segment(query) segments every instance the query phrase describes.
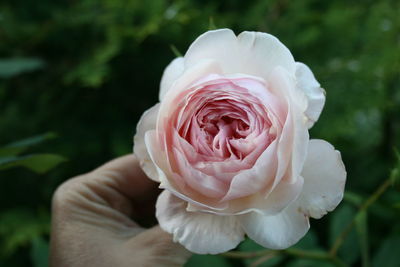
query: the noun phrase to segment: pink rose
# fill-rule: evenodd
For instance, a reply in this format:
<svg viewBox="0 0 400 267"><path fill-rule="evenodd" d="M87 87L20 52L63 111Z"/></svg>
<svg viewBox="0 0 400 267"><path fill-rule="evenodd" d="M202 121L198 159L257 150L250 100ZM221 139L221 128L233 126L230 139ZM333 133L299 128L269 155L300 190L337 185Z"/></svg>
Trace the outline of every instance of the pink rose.
<svg viewBox="0 0 400 267"><path fill-rule="evenodd" d="M172 234L175 240L192 252L217 254L235 248L243 239L245 234L258 243L268 248L277 249L287 248L304 236L309 228L309 217L319 218L336 207L342 199L346 176L346 172L339 153L328 142L321 140L310 140L308 130L318 119L325 101L325 93L307 66L295 61L289 50L275 36L258 32L243 32L237 37L229 28L207 32L196 39L184 56L173 60L166 69L162 78L159 98L160 102L144 113L137 127L134 150L146 174L164 189L156 203L156 214L161 228Z"/></svg>

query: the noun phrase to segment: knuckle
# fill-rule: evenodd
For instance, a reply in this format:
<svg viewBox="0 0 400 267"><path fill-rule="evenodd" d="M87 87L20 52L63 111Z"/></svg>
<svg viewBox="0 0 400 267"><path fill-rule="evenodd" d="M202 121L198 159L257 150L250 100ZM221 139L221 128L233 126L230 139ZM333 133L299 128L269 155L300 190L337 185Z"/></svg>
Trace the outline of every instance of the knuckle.
<svg viewBox="0 0 400 267"><path fill-rule="evenodd" d="M52 201L52 208L57 210L62 209L69 206L72 203L76 196L78 191L80 182L81 182L82 178L81 176L78 176L67 180L57 187L53 194Z"/></svg>

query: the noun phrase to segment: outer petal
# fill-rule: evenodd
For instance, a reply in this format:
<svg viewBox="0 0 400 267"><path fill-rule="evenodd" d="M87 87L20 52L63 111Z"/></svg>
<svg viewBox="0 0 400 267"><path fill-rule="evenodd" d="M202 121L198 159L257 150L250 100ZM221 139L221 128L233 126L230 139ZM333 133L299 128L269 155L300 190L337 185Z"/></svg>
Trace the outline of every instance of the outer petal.
<svg viewBox="0 0 400 267"><path fill-rule="evenodd" d="M296 78L297 82L296 87L306 95L307 99L307 106L305 112L305 114L308 119L307 125L310 129L318 119L325 103L325 91L321 88L319 83L315 78L311 70L304 64L300 62L296 62Z"/></svg>
<svg viewBox="0 0 400 267"><path fill-rule="evenodd" d="M190 212L186 211L186 207L187 203L171 194L170 192L166 190L162 192L157 201L156 208L156 216L162 229L172 234L175 241L179 242L189 250L195 253L202 254L216 254L228 251L236 247L244 238L244 233L235 216L221 216L197 212Z"/></svg>
<svg viewBox="0 0 400 267"><path fill-rule="evenodd" d="M293 203L280 213L276 215L268 216L253 212L240 216L242 225L247 235L253 240L263 246L272 249L284 249L298 242L307 232L309 228L309 222L308 217L303 214L298 208L297 203Z"/></svg>
<svg viewBox="0 0 400 267"><path fill-rule="evenodd" d="M148 150L145 143L145 133L150 130L156 129L156 123L160 104L158 103L146 111L144 113L140 119L137 125L136 133L134 137L134 154L139 158L141 167L148 177L155 181L159 182L159 180L156 168L153 162L150 157Z"/></svg>
<svg viewBox="0 0 400 267"><path fill-rule="evenodd" d="M184 70L184 61L183 57L178 57L173 60L166 68L161 79L159 96L159 100L161 101L168 90L172 85L175 81L177 79L180 77Z"/></svg>
<svg viewBox="0 0 400 267"><path fill-rule="evenodd" d="M279 165L278 167L276 183L280 181L281 177L286 173L288 166L292 168L292 175L294 179L300 175L307 154L307 150L309 135L302 111L303 101L297 97L294 80L286 70L281 67L277 67L272 72L269 78L270 89L273 93L287 101L288 109L287 117L279 140L278 153L278 159Z"/></svg>
<svg viewBox="0 0 400 267"><path fill-rule="evenodd" d="M213 59L219 62L223 70L223 74L242 73L267 78L270 72L277 66L281 66L294 75L295 71L295 63L293 57L288 49L275 37L266 33L254 32L243 32L237 37L230 29L219 29L221 30L208 31L197 38L192 44L185 55L185 68L190 67L200 60L205 59Z"/></svg>
<svg viewBox="0 0 400 267"><path fill-rule="evenodd" d="M320 218L329 211L331 211L339 204L343 197L346 174L345 168L341 159L340 152L335 150L333 146L326 141L313 139L309 143L308 154L302 173L304 177L304 183L303 190L298 200L300 206L303 212L314 218Z"/></svg>

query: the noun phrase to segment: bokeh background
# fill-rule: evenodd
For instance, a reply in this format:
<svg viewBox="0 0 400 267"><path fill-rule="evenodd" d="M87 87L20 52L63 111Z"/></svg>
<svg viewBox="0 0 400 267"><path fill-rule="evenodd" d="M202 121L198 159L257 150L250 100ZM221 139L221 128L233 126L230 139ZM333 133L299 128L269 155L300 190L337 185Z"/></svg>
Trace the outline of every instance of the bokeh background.
<svg viewBox="0 0 400 267"><path fill-rule="evenodd" d="M348 172L345 198L337 209L320 220L311 220L311 231L295 248L311 251L328 251L334 241L353 219L354 224L338 251L338 257L346 264L352 266L400 266L400 183L391 183L377 200L361 213L359 208L386 179L398 177L400 163L394 150L400 146L400 3L396 0L318 1L260 0L256 1L230 0L221 1L201 0L68 0L61 1L47 0L1 0L0 8L0 266L47 266L51 195L56 187L69 177L88 171L108 160L132 151L132 140L137 122L143 112L157 102L159 83L163 70L178 52L183 53L198 35L209 29L228 27L239 33L245 29L273 33L291 50L296 60L304 62L309 65L327 93L327 102L319 121L311 131L311 137L328 140L341 152ZM193 256L186 266L317 266L332 266L332 262L314 260L280 254L268 261L259 263L252 259L234 259L222 256ZM264 249L247 239L238 249L245 252Z"/></svg>

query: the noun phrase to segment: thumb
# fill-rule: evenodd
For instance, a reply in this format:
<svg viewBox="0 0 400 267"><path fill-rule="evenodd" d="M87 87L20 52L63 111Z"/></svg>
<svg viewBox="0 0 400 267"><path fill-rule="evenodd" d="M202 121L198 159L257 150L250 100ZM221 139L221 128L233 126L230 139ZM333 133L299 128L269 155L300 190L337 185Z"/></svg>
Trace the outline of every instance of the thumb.
<svg viewBox="0 0 400 267"><path fill-rule="evenodd" d="M126 244L128 250L137 252L138 257L137 262L140 263L146 263L146 266L183 266L191 255L191 253L178 243L173 242L172 235L162 230L159 226L156 226L147 230L143 231L129 240Z"/></svg>

